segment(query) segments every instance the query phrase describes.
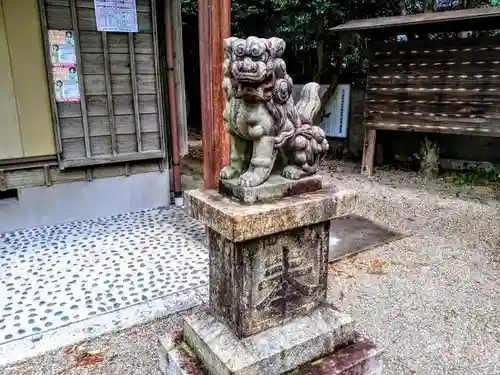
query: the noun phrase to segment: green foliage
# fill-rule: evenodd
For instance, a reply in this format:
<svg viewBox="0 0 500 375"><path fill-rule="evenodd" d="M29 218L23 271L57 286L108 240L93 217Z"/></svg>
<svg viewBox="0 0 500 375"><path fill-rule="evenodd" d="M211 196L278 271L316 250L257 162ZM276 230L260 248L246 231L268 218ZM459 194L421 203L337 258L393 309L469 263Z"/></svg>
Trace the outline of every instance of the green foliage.
<svg viewBox="0 0 500 375"><path fill-rule="evenodd" d="M460 186L479 186L500 187L500 177L498 173L494 170L486 170L477 168L475 169L471 169L458 172L448 172L445 177L445 180L455 185Z"/></svg>
<svg viewBox="0 0 500 375"><path fill-rule="evenodd" d="M348 20L398 14L398 4L396 0L383 1L363 0L265 0L261 1L253 0L234 0L232 6L232 34L242 36L255 35L264 37L277 36L283 38L287 43L286 59L289 71L297 81L303 81L322 78L326 83L330 81L329 77L336 72L335 62L338 45L338 35L330 31L331 28ZM351 42L348 55L342 67L348 75L356 75L361 71L360 59L362 48L362 40L354 38Z"/></svg>
<svg viewBox="0 0 500 375"><path fill-rule="evenodd" d="M346 79L362 76L365 71L362 58L363 42L359 37L352 38L341 68L335 66L338 43L338 35L330 30L335 26L350 20L397 15L401 14L401 0L232 0L231 5L232 35L243 37L251 35L264 37L277 36L282 38L287 42L286 59L289 71L298 83L313 79L326 83L330 82L332 75L338 74L340 70ZM491 3L496 5L500 0L407 0L403 2L407 14L419 13L425 10L434 11L476 7ZM185 28L192 29L197 27L197 0L182 0ZM197 46L197 41L192 40L193 44ZM188 35L195 35L192 31Z"/></svg>
<svg viewBox="0 0 500 375"><path fill-rule="evenodd" d="M283 38L287 43L286 58L289 73L293 74L297 82L323 77L323 81L329 82L331 75L336 73L335 63L338 46L338 35L329 31L333 27L352 19L358 19L394 15L399 13L398 0L246 0L233 0L231 6L231 35L245 37L251 35L264 37L277 36ZM353 38L347 55L342 67L348 76L355 76L363 71L363 67L360 63L363 44L361 38ZM197 0L182 0L185 28L196 27Z"/></svg>
<svg viewBox="0 0 500 375"><path fill-rule="evenodd" d="M311 80L326 84L333 82L332 78L340 75L340 81L364 85L366 74L366 66L363 54L365 41L358 35L354 34L350 40L347 51L340 66L336 66L339 43L339 35L330 31L333 27L351 20L399 15L403 12L411 14L427 11L439 11L455 9L472 8L487 5L499 5L500 0L231 0L231 34L235 36L246 37L251 35L265 37L277 36L283 38L287 44L285 55L288 71L296 83L304 83ZM198 49L197 12L198 0L181 0L183 9L183 28L185 47L184 52L186 61L197 62L186 66L186 80L189 90L198 95L199 85Z"/></svg>

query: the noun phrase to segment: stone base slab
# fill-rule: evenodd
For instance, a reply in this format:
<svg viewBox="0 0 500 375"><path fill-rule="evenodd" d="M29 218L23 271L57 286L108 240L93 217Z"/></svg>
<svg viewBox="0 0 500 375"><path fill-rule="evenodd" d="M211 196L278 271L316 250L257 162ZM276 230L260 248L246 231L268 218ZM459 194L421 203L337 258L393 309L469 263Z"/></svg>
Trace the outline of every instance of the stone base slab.
<svg viewBox="0 0 500 375"><path fill-rule="evenodd" d="M245 204L232 198L221 194L214 190L193 190L185 192L185 206L190 215L226 238L233 242L242 242L325 221L352 213L357 203L357 195L355 191L341 190L334 186L328 186L318 191L285 197L272 202L256 203L251 205Z"/></svg>
<svg viewBox="0 0 500 375"><path fill-rule="evenodd" d="M322 176L315 175L298 180L290 180L278 175L271 175L267 181L261 185L254 187L243 187L238 184L239 180L238 178L230 180L220 180L218 190L221 194L231 196L247 204L252 204L258 202L268 202L288 196L298 195L304 193L314 192L322 189Z"/></svg>
<svg viewBox="0 0 500 375"><path fill-rule="evenodd" d="M382 375L382 350L376 347L376 345L368 339L356 334L353 341L349 344L325 356L310 362L298 368L291 371L281 372L274 372L270 369L261 373L261 375L279 375L283 374L296 375ZM212 375L212 373L207 371L200 363L188 346L182 340L175 343L170 342L167 338L160 340L160 370L165 375Z"/></svg>
<svg viewBox="0 0 500 375"><path fill-rule="evenodd" d="M293 370L313 360L334 352L336 348L345 346L355 338L353 319L348 315L341 313L331 306L323 305L308 315L294 319L289 323L269 329L258 334L243 339L239 339L228 326L205 311L191 315L185 318L183 340L193 352L195 356L207 370L210 375L242 375L283 374ZM169 344L163 340L163 352L166 356L166 368L173 366L168 364L178 360L182 346L173 342ZM178 373L170 371L169 375Z"/></svg>

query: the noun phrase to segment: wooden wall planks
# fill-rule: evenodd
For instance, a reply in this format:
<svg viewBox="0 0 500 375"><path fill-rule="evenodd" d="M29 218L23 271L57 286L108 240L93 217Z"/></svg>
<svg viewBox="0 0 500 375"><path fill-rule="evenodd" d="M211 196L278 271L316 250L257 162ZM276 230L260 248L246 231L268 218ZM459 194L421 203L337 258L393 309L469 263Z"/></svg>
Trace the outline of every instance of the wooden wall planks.
<svg viewBox="0 0 500 375"><path fill-rule="evenodd" d="M379 129L466 134L500 137L500 37L481 37L483 38L431 40L414 40L406 42L374 43L370 45L371 57L368 77L365 113L365 127Z"/></svg>
<svg viewBox="0 0 500 375"><path fill-rule="evenodd" d="M165 157L163 104L158 66L159 62L157 39L156 10L154 0L137 0L139 33L101 33L96 29L93 0L41 0L45 9L46 29L74 29L78 25L78 31L74 32L79 63L78 67L81 74L80 89L85 94L81 103L56 103L57 118L59 125L59 140L62 150L62 167L80 166L100 164L105 160L109 163Z"/></svg>
<svg viewBox="0 0 500 375"><path fill-rule="evenodd" d="M3 169L3 172L5 180L4 189L14 189L39 186L49 186L53 184L65 183L79 181L88 181L89 177L93 179L106 178L120 176L127 176L137 174L164 171L165 167L164 161L147 161L133 162L125 164L99 165L101 166L61 171L58 167L52 163L27 167L20 167L13 169Z"/></svg>

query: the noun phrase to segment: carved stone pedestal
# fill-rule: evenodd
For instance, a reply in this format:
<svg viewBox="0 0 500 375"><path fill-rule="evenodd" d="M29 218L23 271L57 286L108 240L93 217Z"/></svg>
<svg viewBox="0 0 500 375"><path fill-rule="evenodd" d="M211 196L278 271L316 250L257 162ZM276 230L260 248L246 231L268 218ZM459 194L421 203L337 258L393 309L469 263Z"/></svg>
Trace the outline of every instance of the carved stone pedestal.
<svg viewBox="0 0 500 375"><path fill-rule="evenodd" d="M218 375L278 375L297 370L293 374L379 374L381 370L380 353L371 342L357 336L352 319L326 303L328 250L330 219L351 213L356 197L353 192L339 191L334 187L322 189L317 177L302 182L294 189L293 182L277 181L280 199L271 203L243 204L244 199L253 193L247 192L237 199L225 196L215 191L199 190L186 192L186 204L191 215L207 225L209 236L210 266L210 301L208 310L185 317L183 334L178 338L164 338L160 340L161 370L168 375L195 374ZM289 192L300 191L299 195L283 197L283 184L290 184ZM258 196L271 196L262 185Z"/></svg>

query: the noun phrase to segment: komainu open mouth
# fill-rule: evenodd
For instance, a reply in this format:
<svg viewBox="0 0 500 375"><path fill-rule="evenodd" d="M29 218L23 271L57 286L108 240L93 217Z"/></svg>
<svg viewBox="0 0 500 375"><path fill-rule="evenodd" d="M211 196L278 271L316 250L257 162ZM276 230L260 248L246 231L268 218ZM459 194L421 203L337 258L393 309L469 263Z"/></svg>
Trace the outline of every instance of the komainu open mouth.
<svg viewBox="0 0 500 375"><path fill-rule="evenodd" d="M234 74L236 77L238 81L248 83L260 83L264 80L266 76L266 72L244 72L238 71L240 72L234 72L237 74Z"/></svg>

